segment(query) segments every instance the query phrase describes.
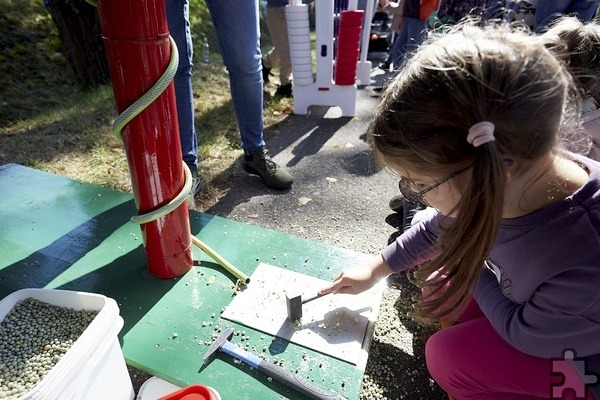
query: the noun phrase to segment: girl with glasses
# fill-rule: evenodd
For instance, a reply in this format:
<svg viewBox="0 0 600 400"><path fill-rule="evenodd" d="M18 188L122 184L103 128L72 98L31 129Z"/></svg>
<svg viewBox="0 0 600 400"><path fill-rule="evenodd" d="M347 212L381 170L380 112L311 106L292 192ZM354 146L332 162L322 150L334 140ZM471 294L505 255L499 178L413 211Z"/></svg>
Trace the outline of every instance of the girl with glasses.
<svg viewBox="0 0 600 400"><path fill-rule="evenodd" d="M407 231L366 265L347 269L320 293L361 293L392 273L411 271L423 294L415 306L414 316L421 320L440 323L442 329L428 339L425 350L427 365L432 377L455 399L535 399L562 398L562 376L579 398L600 399L600 351L600 163L570 150L587 151L588 137L579 136L581 98L567 65L570 54L557 36L550 44L548 37L538 36L508 25L466 23L431 38L420 47L386 90L375 113L369 135L371 146L379 162L400 176L400 190L408 200L423 202L437 211ZM598 34L600 27L590 24L587 32Z"/></svg>

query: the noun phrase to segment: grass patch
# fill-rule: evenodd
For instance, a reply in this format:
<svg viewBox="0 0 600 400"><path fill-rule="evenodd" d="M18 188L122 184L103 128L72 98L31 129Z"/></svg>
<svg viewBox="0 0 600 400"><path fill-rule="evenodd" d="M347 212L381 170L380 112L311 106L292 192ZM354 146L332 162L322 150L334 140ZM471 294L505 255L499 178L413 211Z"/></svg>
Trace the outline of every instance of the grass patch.
<svg viewBox="0 0 600 400"><path fill-rule="evenodd" d="M41 0L4 0L0 16L0 139L0 164L17 163L85 182L122 191L132 191L127 162L122 144L111 132L116 110L111 85L85 89L79 86L70 65L62 52L60 40L51 18ZM199 209L206 209L216 202L228 189L233 171L241 159L240 137L232 106L227 73L221 61L211 20L204 1L190 0L190 15L194 43L195 65L193 79L195 98L195 122L199 138L200 174L205 184L198 203ZM264 123L268 142L268 128L292 112L291 99L276 100L266 95ZM208 65L201 62L203 36L208 38L211 50L211 61ZM264 21L262 21L262 44L265 50L271 46Z"/></svg>

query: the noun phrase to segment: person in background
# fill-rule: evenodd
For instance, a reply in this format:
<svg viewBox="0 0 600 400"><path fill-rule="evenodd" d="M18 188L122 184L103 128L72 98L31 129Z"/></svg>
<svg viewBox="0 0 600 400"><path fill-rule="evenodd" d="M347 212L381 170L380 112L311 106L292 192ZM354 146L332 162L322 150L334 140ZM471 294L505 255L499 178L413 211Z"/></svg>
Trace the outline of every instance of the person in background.
<svg viewBox="0 0 600 400"><path fill-rule="evenodd" d="M514 14L514 18L516 21L520 21L530 29L535 31L535 22L536 8L537 0L523 0L518 2L517 0Z"/></svg>
<svg viewBox="0 0 600 400"><path fill-rule="evenodd" d="M265 83L269 82L269 77L273 68L279 65L279 75L280 83L276 90L275 95L283 97L292 97L292 69L285 8L289 0L267 0L266 15L267 25L273 46L271 50L261 58L263 79Z"/></svg>
<svg viewBox="0 0 600 400"><path fill-rule="evenodd" d="M600 386L586 386L588 374L600 373L600 201L600 163L567 150L563 145L582 141L576 134L580 116L581 98L567 64L573 55L564 51L567 45L548 46L548 39L507 23L481 25L465 22L428 40L408 61L384 93L369 131L369 141L377 159L400 176L399 189L406 199L431 206L434 212L402 235L366 265L346 269L319 293L361 293L391 274L412 271L415 281L423 290L413 315L420 321L437 322L443 328L426 340L425 357L430 374L453 399L548 399L555 381L552 373L555 360L562 361L562 372L571 384L586 392L585 399L600 399ZM571 358L586 364L583 372L569 362Z"/></svg>
<svg viewBox="0 0 600 400"><path fill-rule="evenodd" d="M258 11L258 2L239 0L206 0L212 18L222 57L229 74L232 102L241 136L244 153L243 168L246 172L259 176L268 187L276 189L289 189L293 182L293 178L286 168L274 162L267 152L263 129L263 86L261 66L261 55L259 43L260 33ZM193 128L194 123L193 102L191 80L192 56L192 42L189 19L189 0L165 0L170 33L174 39L181 55L175 84L181 137L184 161L190 165L197 163L197 143L196 134Z"/></svg>
<svg viewBox="0 0 600 400"><path fill-rule="evenodd" d="M591 147L588 154L590 158L600 161L600 82L598 78L600 74L600 27L597 23L591 22L584 23L576 16L561 18L555 21L543 35L548 47L554 48L558 47L556 51L565 51L569 53L569 66L575 79L582 101L581 115L584 128L591 138Z"/></svg>
<svg viewBox="0 0 600 400"><path fill-rule="evenodd" d="M562 50L570 54L569 61L569 66L583 100L582 109L582 116L598 109L600 102L600 53L600 29L597 23L582 22L576 15L572 17L563 17L555 21L542 36L547 42L547 46L552 48L562 46ZM554 51L561 51L560 47Z"/></svg>
<svg viewBox="0 0 600 400"><path fill-rule="evenodd" d="M178 49L179 55L179 63L174 79L180 140L182 149L182 157L192 174L192 185L191 194L192 198L199 194L202 188L202 182L198 175L198 141L194 121L194 103L192 83L193 49L191 37L189 18L189 0L166 0L167 21L170 33ZM190 200L189 205L194 210L194 202Z"/></svg>
<svg viewBox="0 0 600 400"><path fill-rule="evenodd" d="M426 20L421 19L420 8L421 0L405 0L399 3L402 7L401 16L402 14L402 22L397 37L394 42L390 53L391 63L396 70L405 63L409 54L415 50L427 37L427 29Z"/></svg>
<svg viewBox="0 0 600 400"><path fill-rule="evenodd" d="M457 22L468 16L484 19L487 17L488 9L494 0L441 0L438 12L438 18L443 19L448 17Z"/></svg>
<svg viewBox="0 0 600 400"><path fill-rule="evenodd" d="M537 33L542 33L548 29L553 23L556 20L562 16L573 16L584 22L592 20L595 15L600 4L600 0L491 0L489 18L503 18L508 21L519 21L528 26Z"/></svg>
<svg viewBox="0 0 600 400"><path fill-rule="evenodd" d="M535 32L540 33L548 29L552 22L562 15L574 15L583 22L591 21L596 13L600 3L600 0L537 0L535 15L535 19L534 28Z"/></svg>
<svg viewBox="0 0 600 400"><path fill-rule="evenodd" d="M404 0L398 3L401 8L401 12L397 7L395 12L400 12L401 17L400 29L395 38L389 54L384 64L380 68L384 69L389 68L390 62L395 72L407 61L410 56L427 37L427 23L426 19L421 12L421 4L422 0ZM373 87L373 91L379 95L389 83L387 79L382 86ZM395 198L389 201L395 203Z"/></svg>
<svg viewBox="0 0 600 400"><path fill-rule="evenodd" d="M382 11L388 13L392 18L391 27L390 27L393 32L393 38L390 49L387 56L384 61L380 62L378 66L381 69L385 71L389 70L392 64L392 49L398 37L402 27L404 20L402 12L404 7L403 5L405 0L391 2L387 0L379 0L379 6Z"/></svg>

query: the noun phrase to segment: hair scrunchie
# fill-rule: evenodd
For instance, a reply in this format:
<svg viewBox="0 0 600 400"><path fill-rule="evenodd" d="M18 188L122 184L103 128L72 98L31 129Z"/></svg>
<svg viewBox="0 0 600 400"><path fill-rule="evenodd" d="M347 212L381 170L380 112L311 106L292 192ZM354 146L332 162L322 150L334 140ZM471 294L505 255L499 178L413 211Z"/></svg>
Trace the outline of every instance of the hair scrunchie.
<svg viewBox="0 0 600 400"><path fill-rule="evenodd" d="M495 139L494 132L495 128L494 124L488 121L483 121L473 125L469 130L467 137L467 141L475 147L478 147L486 143L493 142Z"/></svg>

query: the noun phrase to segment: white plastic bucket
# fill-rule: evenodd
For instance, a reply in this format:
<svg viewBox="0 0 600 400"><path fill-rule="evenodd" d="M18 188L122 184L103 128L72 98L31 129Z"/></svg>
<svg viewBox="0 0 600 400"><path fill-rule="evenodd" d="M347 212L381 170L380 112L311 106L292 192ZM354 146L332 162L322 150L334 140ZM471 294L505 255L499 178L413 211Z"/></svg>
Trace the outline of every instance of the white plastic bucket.
<svg viewBox="0 0 600 400"><path fill-rule="evenodd" d="M27 298L31 298L57 306L80 310L95 310L100 312L52 369L32 390L17 399L22 400L132 400L135 395L117 336L123 326L123 320L120 316L117 303L112 299L99 294L63 290L41 289L22 289L11 294L0 301L0 322L17 303Z"/></svg>

